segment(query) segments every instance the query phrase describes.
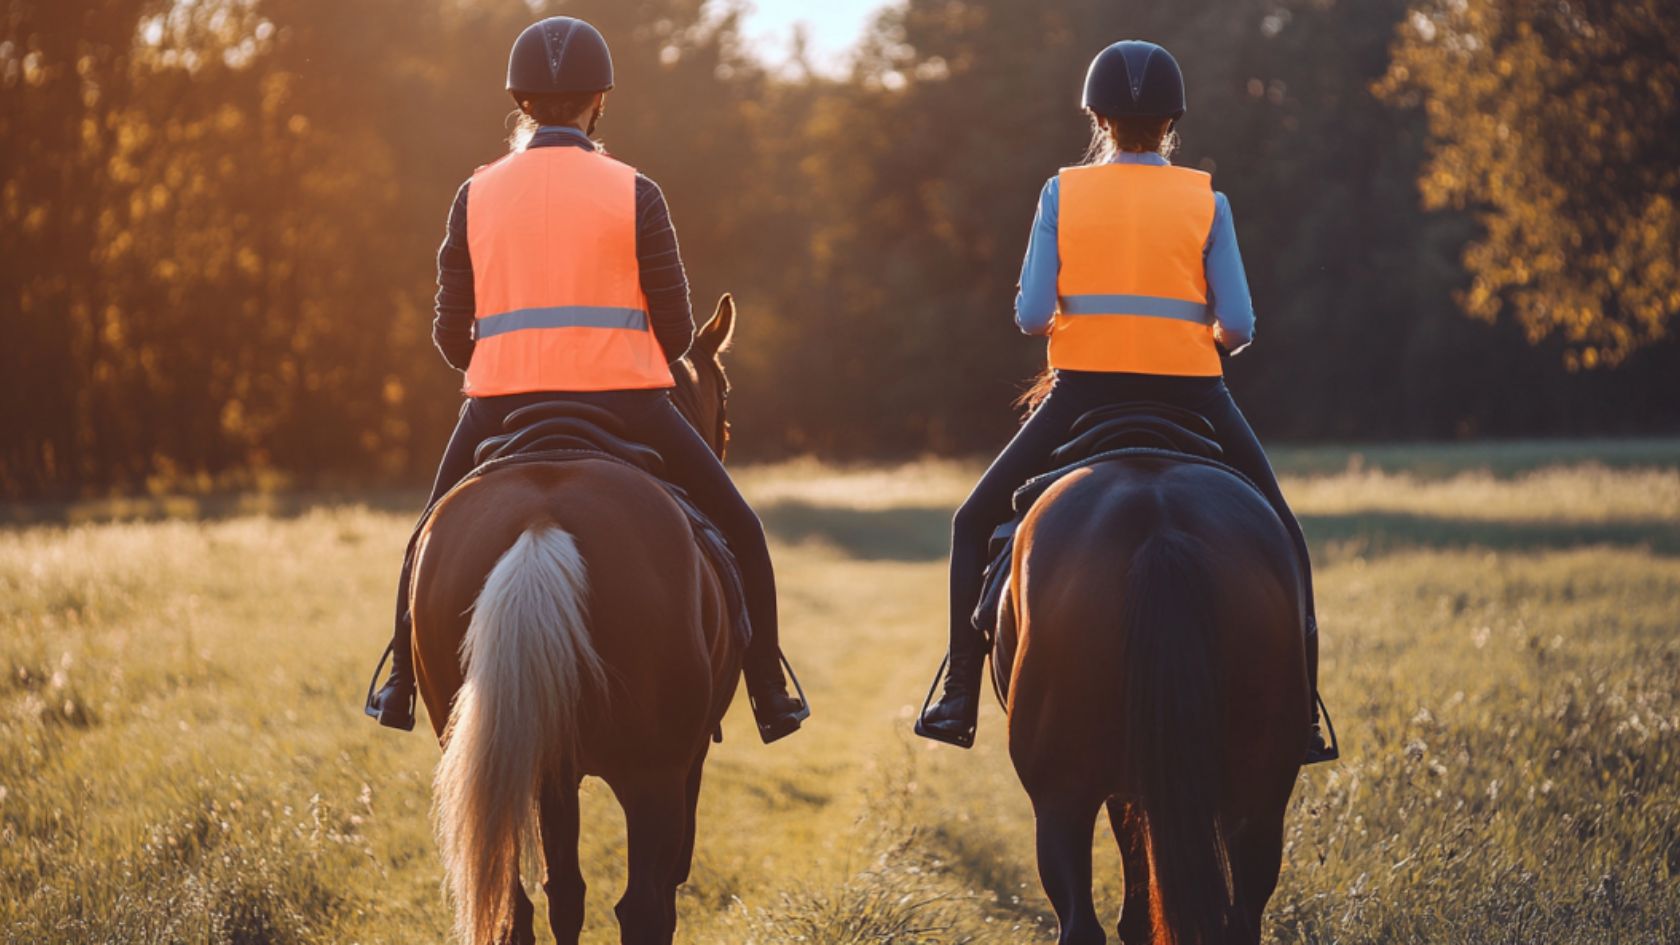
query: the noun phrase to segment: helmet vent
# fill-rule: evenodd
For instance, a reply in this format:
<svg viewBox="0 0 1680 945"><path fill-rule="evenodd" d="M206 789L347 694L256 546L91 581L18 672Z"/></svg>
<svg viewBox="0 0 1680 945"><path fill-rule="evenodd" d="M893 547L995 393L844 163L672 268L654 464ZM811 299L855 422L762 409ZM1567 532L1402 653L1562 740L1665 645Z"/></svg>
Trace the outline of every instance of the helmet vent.
<svg viewBox="0 0 1680 945"><path fill-rule="evenodd" d="M549 22L543 30L543 36L548 56L548 62L551 76L555 81L559 81L566 47L575 29L575 22Z"/></svg>
<svg viewBox="0 0 1680 945"><path fill-rule="evenodd" d="M1127 78L1132 99L1135 103L1140 97L1148 72L1148 66L1156 51L1155 47L1139 43L1135 45L1129 45L1123 49L1123 60L1126 68Z"/></svg>

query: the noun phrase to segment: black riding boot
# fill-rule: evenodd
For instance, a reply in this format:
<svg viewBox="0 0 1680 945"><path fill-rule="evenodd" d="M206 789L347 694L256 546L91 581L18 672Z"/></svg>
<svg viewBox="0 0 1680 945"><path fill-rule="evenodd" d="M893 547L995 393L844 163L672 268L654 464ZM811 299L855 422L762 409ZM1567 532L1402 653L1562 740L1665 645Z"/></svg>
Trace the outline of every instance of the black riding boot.
<svg viewBox="0 0 1680 945"><path fill-rule="evenodd" d="M377 719L381 725L409 732L415 727L416 687L409 641L405 639L392 645L388 651L391 657L391 672L383 686L376 692L370 694L364 709L366 714Z"/></svg>
<svg viewBox="0 0 1680 945"><path fill-rule="evenodd" d="M982 640L951 648L942 694L938 702L923 713L916 723L915 732L920 736L966 749L972 746L975 738L985 660L985 649Z"/></svg>
<svg viewBox="0 0 1680 945"><path fill-rule="evenodd" d="M1320 710L1321 700L1318 694L1318 672L1319 640L1315 618L1309 617L1309 632L1305 639L1308 681L1311 694L1311 718L1304 764L1309 765L1332 761L1339 758L1339 751L1333 740L1327 743L1321 724Z"/></svg>
<svg viewBox="0 0 1680 945"><path fill-rule="evenodd" d="M366 714L378 720L381 725L409 732L415 727L416 682L413 669L411 644L412 634L411 616L408 610L408 591L413 561L413 539L411 538L399 579L394 634L387 651L391 662L391 671L382 687L376 692L370 690L364 709Z"/></svg>
<svg viewBox="0 0 1680 945"><path fill-rule="evenodd" d="M779 650L775 650L767 657L749 651L743 666L743 673L748 696L758 730L763 742L768 744L797 731L810 713L808 703L790 693Z"/></svg>

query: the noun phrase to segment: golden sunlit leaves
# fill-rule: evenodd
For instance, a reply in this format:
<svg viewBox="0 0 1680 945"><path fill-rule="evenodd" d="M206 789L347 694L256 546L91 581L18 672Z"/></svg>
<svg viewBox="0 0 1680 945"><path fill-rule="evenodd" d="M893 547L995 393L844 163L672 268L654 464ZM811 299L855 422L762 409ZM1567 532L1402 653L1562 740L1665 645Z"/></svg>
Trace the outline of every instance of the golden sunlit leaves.
<svg viewBox="0 0 1680 945"><path fill-rule="evenodd" d="M260 13L258 0L199 0L169 4L166 11L141 18L135 31L135 67L153 70L182 70L195 74L208 65L219 63L229 69L238 70L251 66L262 54L271 51L276 26Z"/></svg>
<svg viewBox="0 0 1680 945"><path fill-rule="evenodd" d="M1472 209L1485 231L1462 254L1473 283L1460 298L1469 314L1489 320L1503 313L1519 321L1532 341L1557 337L1571 343L1566 365L1572 370L1616 365L1640 347L1665 338L1680 309L1675 260L1680 234L1672 199L1680 189L1680 108L1680 25L1664 0L1543 4L1520 0L1424 0L1397 33L1392 64L1376 91L1397 106L1425 103L1433 149L1418 185L1427 206Z"/></svg>

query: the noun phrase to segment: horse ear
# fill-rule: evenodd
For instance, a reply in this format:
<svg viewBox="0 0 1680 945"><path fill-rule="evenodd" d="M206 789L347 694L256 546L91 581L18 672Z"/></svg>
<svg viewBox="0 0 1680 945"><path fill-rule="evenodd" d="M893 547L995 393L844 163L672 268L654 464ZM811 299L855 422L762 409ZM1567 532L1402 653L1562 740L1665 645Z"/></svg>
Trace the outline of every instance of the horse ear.
<svg viewBox="0 0 1680 945"><path fill-rule="evenodd" d="M731 294L726 293L720 298L713 316L699 331L695 344L696 350L708 356L713 356L727 349L732 339L735 323L736 308Z"/></svg>

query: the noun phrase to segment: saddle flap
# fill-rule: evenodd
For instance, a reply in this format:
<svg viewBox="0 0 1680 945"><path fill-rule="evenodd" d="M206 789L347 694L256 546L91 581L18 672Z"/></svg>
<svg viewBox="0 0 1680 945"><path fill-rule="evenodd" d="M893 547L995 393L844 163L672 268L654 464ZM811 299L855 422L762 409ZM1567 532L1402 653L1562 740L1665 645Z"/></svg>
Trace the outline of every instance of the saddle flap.
<svg viewBox="0 0 1680 945"><path fill-rule="evenodd" d="M971 623L984 637L989 645L993 637L1003 598L1007 594L1011 579L1014 537L1020 523L1018 518L1002 524L993 531L988 548L989 561L983 572L981 597L971 617Z"/></svg>

